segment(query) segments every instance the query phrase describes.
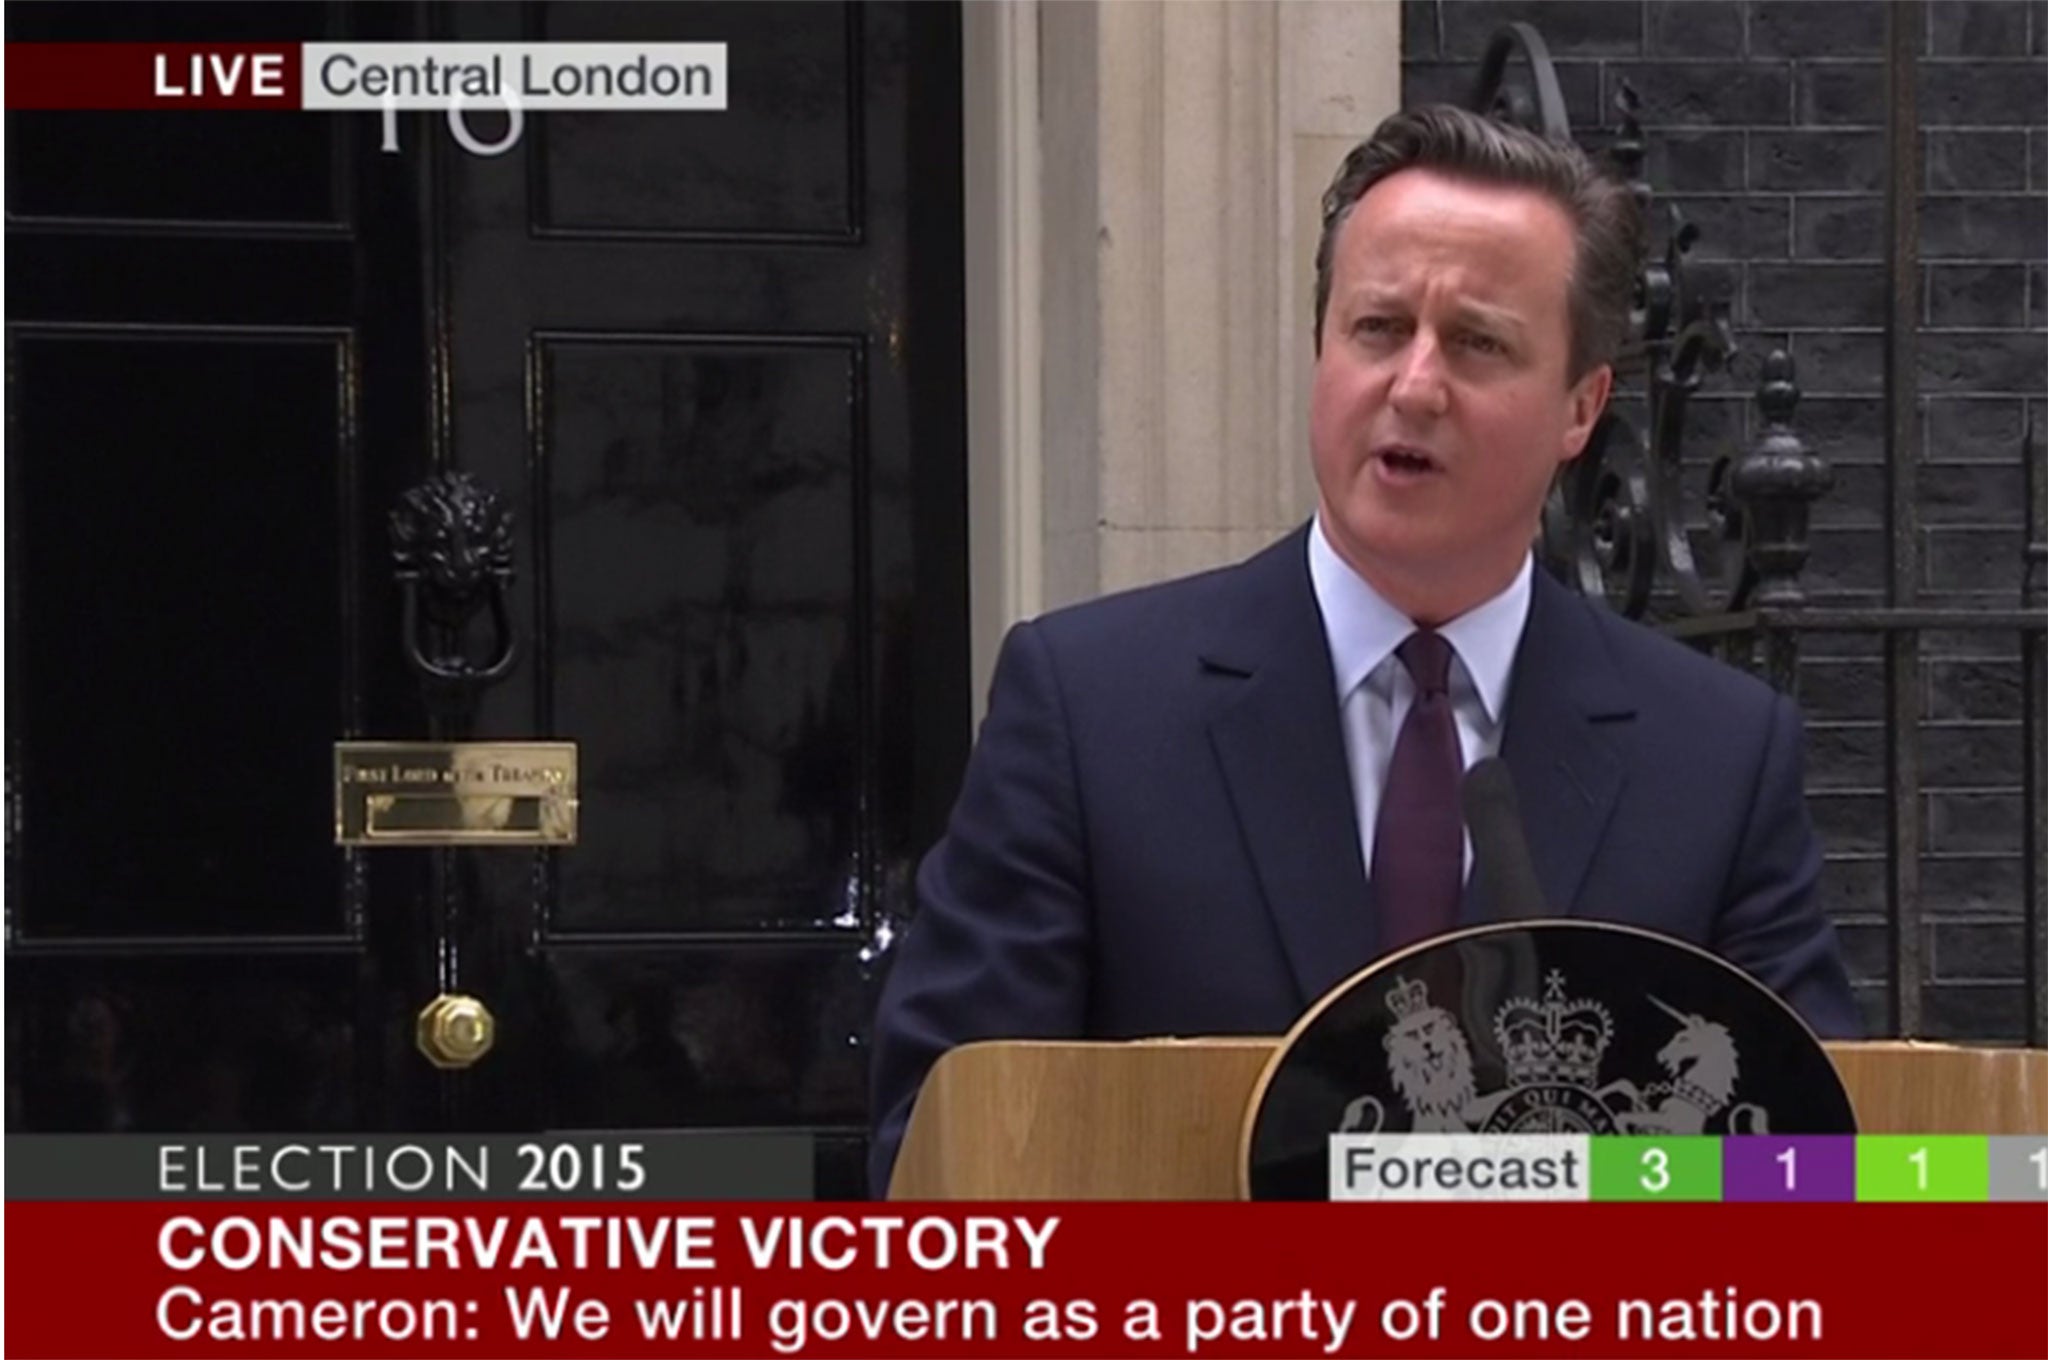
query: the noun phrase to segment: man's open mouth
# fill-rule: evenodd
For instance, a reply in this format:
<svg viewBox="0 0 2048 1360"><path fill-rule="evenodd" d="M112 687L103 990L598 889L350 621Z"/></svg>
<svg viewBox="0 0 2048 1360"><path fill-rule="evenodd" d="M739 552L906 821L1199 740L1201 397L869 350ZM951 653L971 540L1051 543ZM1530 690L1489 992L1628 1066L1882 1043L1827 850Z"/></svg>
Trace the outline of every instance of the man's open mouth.
<svg viewBox="0 0 2048 1360"><path fill-rule="evenodd" d="M1441 465L1435 457L1427 451L1411 446L1392 445L1380 447L1374 451L1373 457L1384 464L1389 471L1409 475L1418 475L1442 470Z"/></svg>

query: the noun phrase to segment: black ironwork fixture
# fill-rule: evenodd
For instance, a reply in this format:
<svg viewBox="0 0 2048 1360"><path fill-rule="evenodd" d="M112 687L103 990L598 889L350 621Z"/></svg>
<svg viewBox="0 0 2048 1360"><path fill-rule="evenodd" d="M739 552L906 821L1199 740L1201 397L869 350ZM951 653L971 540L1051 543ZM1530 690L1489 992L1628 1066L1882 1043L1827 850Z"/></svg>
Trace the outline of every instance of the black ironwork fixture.
<svg viewBox="0 0 2048 1360"><path fill-rule="evenodd" d="M1688 405L1708 375L1726 368L1737 352L1724 303L1702 296L1686 266L1700 230L1669 203L1660 214L1644 174L1647 152L1636 92L1624 84L1615 101L1620 118L1604 156L1631 188L1662 245L1645 252L1630 340L1616 370L1638 392L1618 395L1579 458L1560 477L1544 513L1542 554L1557 576L1633 617L1654 617L1668 633L1757 672L1787 693L1796 689L1800 637L1821 632L1863 634L1884 639L1886 779L1890 808L1884 917L1891 945L1887 1000L1891 1033L1924 1033L1925 932L1920 906L1922 635L1929 632L2016 636L2020 648L2023 761L2021 873L2027 1042L2048 1046L2048 614L2048 472L2039 467L2032 425L2022 437L2027 527L2014 608L1928 607L1920 598L1917 192L1921 182L1915 71L1925 15L1920 0L1886 5L1888 122L1886 383L1887 585L1882 607L1810 605L1802 585L1812 504L1832 488L1832 470L1795 428L1799 390L1791 355L1775 349L1761 361L1754 437L1739 454L1723 454L1708 465L1697 524L1687 524L1685 438ZM1492 37L1467 105L1561 142L1574 140L1555 67L1543 38L1528 24L1511 24ZM1646 413L1647 438L1622 409L1638 403Z"/></svg>
<svg viewBox="0 0 2048 1360"><path fill-rule="evenodd" d="M1611 406L1578 458L1560 475L1544 517L1544 553L1552 570L1586 594L1605 597L1625 614L1688 618L1720 617L1756 605L1791 607L1804 603L1798 575L1806 562L1810 505L1833 484L1828 464L1801 440L1792 424L1799 395L1792 357L1781 349L1766 355L1756 398L1763 411L1758 436L1740 456L1723 454L1706 471L1703 525L1696 531L1686 524L1685 430L1688 406L1709 375L1723 371L1738 352L1725 302L1703 294L1686 264L1701 232L1675 205L1658 205L1644 174L1647 151L1636 91L1625 82L1615 98L1620 123L1605 157L1636 197L1645 225L1661 222L1661 246L1646 252L1632 315L1632 334L1617 365L1623 375L1641 379L1645 426ZM1559 141L1574 140L1554 66L1540 33L1525 23L1500 29L1490 44L1470 105ZM1789 690L1795 680L1793 654L1768 648L1764 663L1773 680ZM1521 70L1526 86L1509 78Z"/></svg>
<svg viewBox="0 0 2048 1360"><path fill-rule="evenodd" d="M401 593L402 645L407 663L420 678L439 717L456 717L472 708L480 691L509 673L517 652L507 599L514 573L514 545L511 516L494 493L464 471L443 471L405 492L389 518L394 577ZM484 624L481 649L472 641L480 620Z"/></svg>

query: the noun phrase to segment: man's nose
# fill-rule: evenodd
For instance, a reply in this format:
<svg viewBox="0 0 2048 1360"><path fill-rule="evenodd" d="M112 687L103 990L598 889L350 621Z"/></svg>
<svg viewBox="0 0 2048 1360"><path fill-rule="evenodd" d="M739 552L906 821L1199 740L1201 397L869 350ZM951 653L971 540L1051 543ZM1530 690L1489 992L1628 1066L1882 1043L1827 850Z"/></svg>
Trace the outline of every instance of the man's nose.
<svg viewBox="0 0 2048 1360"><path fill-rule="evenodd" d="M1448 402L1448 390L1445 379L1442 351L1434 336L1419 330L1402 352L1389 396L1392 405L1403 414L1434 417L1443 414Z"/></svg>

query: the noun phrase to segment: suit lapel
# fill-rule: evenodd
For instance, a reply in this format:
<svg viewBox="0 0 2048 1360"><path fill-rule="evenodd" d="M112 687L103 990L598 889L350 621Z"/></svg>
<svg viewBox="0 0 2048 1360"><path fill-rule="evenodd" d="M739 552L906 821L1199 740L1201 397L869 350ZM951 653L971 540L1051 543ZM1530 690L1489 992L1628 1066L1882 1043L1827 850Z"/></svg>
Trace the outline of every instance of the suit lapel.
<svg viewBox="0 0 2048 1360"><path fill-rule="evenodd" d="M1262 891L1305 1003L1371 959L1375 945L1351 787L1327 642L1307 571L1305 532L1297 532L1245 564L1238 596L1200 650L1201 664L1227 689L1209 726L1212 745Z"/></svg>
<svg viewBox="0 0 2048 1360"><path fill-rule="evenodd" d="M1200 663L1226 689L1209 724L1210 739L1265 901L1305 1002L1313 1000L1378 954L1373 908L1358 841L1356 814L1327 641L1308 575L1304 528L1241 566L1237 590L1198 649ZM1634 717L1635 708L1587 603L1539 569L1534 574L1529 618L1517 653L1500 752L1510 769L1536 872L1551 915L1569 915L1626 779L1615 726ZM1468 925L1498 918L1474 874L1460 917Z"/></svg>
<svg viewBox="0 0 2048 1360"><path fill-rule="evenodd" d="M1615 726L1632 718L1635 710L1590 611L1599 607L1575 596L1540 568L1534 574L1530 615L1518 651L1505 718L1501 754L1510 769L1535 869L1551 915L1568 915L1577 909L1579 889L1626 780ZM1497 908L1476 885L1465 894L1464 918L1473 924L1497 918Z"/></svg>

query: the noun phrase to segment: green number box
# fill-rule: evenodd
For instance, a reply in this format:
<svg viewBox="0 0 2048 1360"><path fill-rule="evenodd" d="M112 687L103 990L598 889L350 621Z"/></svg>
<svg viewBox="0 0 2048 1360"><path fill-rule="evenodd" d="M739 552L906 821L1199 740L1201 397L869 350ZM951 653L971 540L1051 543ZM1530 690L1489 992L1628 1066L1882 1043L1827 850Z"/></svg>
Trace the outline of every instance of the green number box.
<svg viewBox="0 0 2048 1360"><path fill-rule="evenodd" d="M1863 1202L1958 1201L1986 1201L1989 1197L1989 1139L1984 1136L1861 1135L1856 1142L1856 1199Z"/></svg>
<svg viewBox="0 0 2048 1360"><path fill-rule="evenodd" d="M1722 1197L1721 1139L1709 1136L1602 1137L1590 1141L1590 1188L1593 1201L1719 1201Z"/></svg>

